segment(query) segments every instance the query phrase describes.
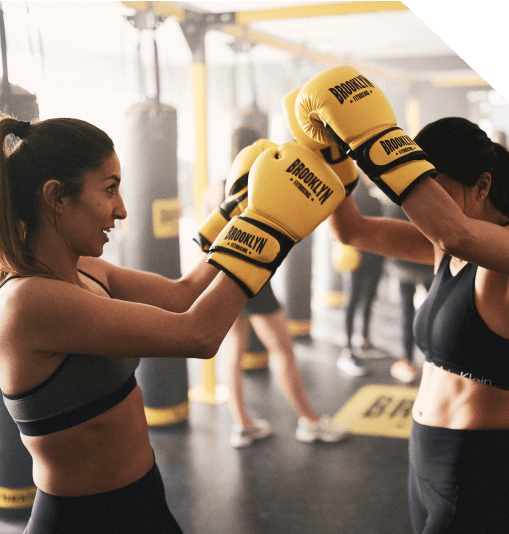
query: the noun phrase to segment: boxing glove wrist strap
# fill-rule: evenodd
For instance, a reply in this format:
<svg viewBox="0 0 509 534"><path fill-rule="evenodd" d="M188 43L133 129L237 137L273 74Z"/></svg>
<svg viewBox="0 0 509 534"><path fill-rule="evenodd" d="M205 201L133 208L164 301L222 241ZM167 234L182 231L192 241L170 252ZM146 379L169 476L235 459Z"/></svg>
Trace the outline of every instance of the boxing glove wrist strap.
<svg viewBox="0 0 509 534"><path fill-rule="evenodd" d="M331 146L320 149L320 151L325 161L332 167L336 166L346 161L349 157L343 149L338 147L334 151ZM347 184L341 175L342 182L344 186L345 190L345 196L352 194L358 184L359 180L358 176L351 181L350 180Z"/></svg>
<svg viewBox="0 0 509 534"><path fill-rule="evenodd" d="M201 225L197 234L193 237L193 241L197 243L204 252L208 251L211 244L223 229L230 219L230 217L220 208L216 208Z"/></svg>
<svg viewBox="0 0 509 534"><path fill-rule="evenodd" d="M204 252L208 252L210 246L233 216L240 215L243 211L242 203L247 201L248 194L247 189L245 191L237 192L223 201L221 205L210 214L201 226L197 234L193 239L200 247Z"/></svg>
<svg viewBox="0 0 509 534"><path fill-rule="evenodd" d="M329 146L319 150L322 154L324 159L329 165L333 165L341 163L349 157L343 150L339 150L333 151L331 146ZM334 155L337 154L337 157Z"/></svg>
<svg viewBox="0 0 509 534"><path fill-rule="evenodd" d="M426 153L399 127L392 127L380 133L363 144L356 149L351 151L352 158L357 161L360 168L371 178L384 174L398 166L413 161L427 159Z"/></svg>
<svg viewBox="0 0 509 534"><path fill-rule="evenodd" d="M238 284L250 298L257 294L272 276L293 245L294 241L260 221L247 217L235 217L227 226L211 247L206 261L224 272Z"/></svg>
<svg viewBox="0 0 509 534"><path fill-rule="evenodd" d="M237 256L254 265L274 271L278 268L294 244L293 240L266 224L258 220L243 216L233 218L210 248L210 253L220 252Z"/></svg>

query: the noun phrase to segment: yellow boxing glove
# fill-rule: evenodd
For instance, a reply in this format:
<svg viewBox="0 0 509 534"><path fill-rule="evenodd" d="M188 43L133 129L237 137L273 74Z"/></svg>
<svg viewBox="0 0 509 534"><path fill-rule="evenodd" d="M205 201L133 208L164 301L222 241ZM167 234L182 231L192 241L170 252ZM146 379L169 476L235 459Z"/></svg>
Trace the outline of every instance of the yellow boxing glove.
<svg viewBox="0 0 509 534"><path fill-rule="evenodd" d="M193 239L202 249L204 252L208 252L210 246L232 217L239 215L244 211L247 206L248 188L248 175L252 165L260 154L268 148L278 146L267 139L259 139L254 143L243 149L238 153L231 166L228 175L225 185L225 199L220 206L210 213L210 214L200 226L198 233Z"/></svg>
<svg viewBox="0 0 509 534"><path fill-rule="evenodd" d="M395 115L386 97L376 85L352 67L336 67L320 73L305 84L298 94L295 111L298 123L306 134L316 141L326 143L333 139L340 144L372 181L392 200L400 205L410 190L420 181L429 175L433 177L438 173L433 165L426 160L426 154L402 129L398 128Z"/></svg>
<svg viewBox="0 0 509 534"><path fill-rule="evenodd" d="M327 163L334 171L343 183L347 196L353 192L358 183L359 179L357 170L353 161L337 143L331 140L328 145L313 139L303 132L297 120L295 113L295 107L297 96L301 88L296 88L285 95L282 99L281 103L287 124L293 137L296 141L321 154Z"/></svg>
<svg viewBox="0 0 509 534"><path fill-rule="evenodd" d="M249 193L248 206L242 215L233 218L225 227L210 248L207 261L225 272L239 284L249 297L256 295L274 273L294 244L306 237L329 216L345 197L344 187L337 176L321 157L306 147L295 142L287 142L278 147L266 149L257 159L249 172Z"/></svg>

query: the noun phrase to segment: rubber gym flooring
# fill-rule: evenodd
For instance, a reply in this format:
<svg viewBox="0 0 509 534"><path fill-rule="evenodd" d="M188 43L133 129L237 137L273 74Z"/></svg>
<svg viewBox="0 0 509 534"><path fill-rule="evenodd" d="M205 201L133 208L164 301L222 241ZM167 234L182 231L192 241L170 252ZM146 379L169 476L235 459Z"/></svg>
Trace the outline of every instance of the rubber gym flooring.
<svg viewBox="0 0 509 534"><path fill-rule="evenodd" d="M398 306L387 297L387 289L383 284L373 310L371 341L386 352L382 358L364 359L370 374L361 378L352 378L341 373L335 365L343 340L344 310L313 310L313 336L295 339L295 351L311 402L318 411L332 415L348 424L353 432L346 441L334 444L320 443L304 444L295 440L297 417L279 391L269 368L246 372L245 385L246 400L253 415L267 419L273 428L273 435L244 449L232 449L228 443L231 421L226 404L191 403L189 421L164 429L150 429L150 437L164 481L170 508L186 534L411 534L406 492L407 462L407 434L410 423L410 407L416 391L415 384L408 386L396 383L390 376L389 367L401 353ZM190 386L200 384L201 362L189 361ZM22 534L25 523L0 523L0 534ZM221 384L221 351L216 358L217 381Z"/></svg>

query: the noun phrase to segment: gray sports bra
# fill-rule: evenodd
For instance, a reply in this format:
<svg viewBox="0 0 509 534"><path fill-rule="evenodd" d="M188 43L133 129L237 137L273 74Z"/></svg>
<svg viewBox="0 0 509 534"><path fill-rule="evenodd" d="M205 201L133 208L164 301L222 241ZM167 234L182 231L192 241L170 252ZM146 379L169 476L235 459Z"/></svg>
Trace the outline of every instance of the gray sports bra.
<svg viewBox="0 0 509 534"><path fill-rule="evenodd" d="M2 393L6 407L22 434L32 436L47 435L80 424L101 414L121 402L137 385L134 372L139 363L139 358L127 358L91 355L69 354L48 379L29 391L15 395L8 395ZM84 275L96 282L112 297L107 288L99 281L87 273L79 271ZM7 282L19 276L14 276L7 279L1 284L0 289Z"/></svg>

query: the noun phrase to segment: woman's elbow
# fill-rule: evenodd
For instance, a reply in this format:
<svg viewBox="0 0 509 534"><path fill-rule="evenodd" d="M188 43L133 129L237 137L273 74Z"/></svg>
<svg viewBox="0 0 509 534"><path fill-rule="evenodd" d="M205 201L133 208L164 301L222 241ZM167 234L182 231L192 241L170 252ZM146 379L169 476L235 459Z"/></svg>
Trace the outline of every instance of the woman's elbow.
<svg viewBox="0 0 509 534"><path fill-rule="evenodd" d="M189 345L189 357L193 358L206 360L207 359L212 359L216 355L219 350L222 340L215 339L215 336L206 335L199 333L194 340L190 340Z"/></svg>

